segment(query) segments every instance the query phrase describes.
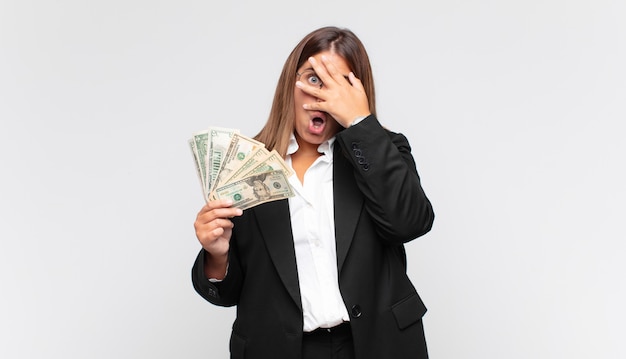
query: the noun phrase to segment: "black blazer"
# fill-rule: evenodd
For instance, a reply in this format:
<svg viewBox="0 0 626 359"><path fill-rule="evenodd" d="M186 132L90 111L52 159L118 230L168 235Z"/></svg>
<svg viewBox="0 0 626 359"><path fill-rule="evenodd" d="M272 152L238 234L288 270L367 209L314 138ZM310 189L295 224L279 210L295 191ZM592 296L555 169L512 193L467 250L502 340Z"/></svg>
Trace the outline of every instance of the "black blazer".
<svg viewBox="0 0 626 359"><path fill-rule="evenodd" d="M337 134L334 149L334 203L336 243L340 291L351 318L356 359L379 359L428 358L421 319L427 310L406 274L406 256L403 244L428 232L434 220L431 204L424 194L407 139L402 135L385 130L374 116L370 116L357 125L345 129ZM237 306L236 320L233 325L230 346L231 358L286 359L300 359L303 328L302 310L288 201L280 200L245 210L243 215L233 219L234 225L230 246L228 275L221 283L212 283L204 276L203 267L205 251L201 250L192 268L192 281L197 292L211 303L222 306Z"/></svg>

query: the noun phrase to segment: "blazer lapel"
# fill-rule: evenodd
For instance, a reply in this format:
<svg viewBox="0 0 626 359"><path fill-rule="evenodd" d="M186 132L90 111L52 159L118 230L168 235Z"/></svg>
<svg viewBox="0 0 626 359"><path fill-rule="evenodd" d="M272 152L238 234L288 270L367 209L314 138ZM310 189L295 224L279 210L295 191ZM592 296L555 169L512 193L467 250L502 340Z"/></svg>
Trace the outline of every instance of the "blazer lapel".
<svg viewBox="0 0 626 359"><path fill-rule="evenodd" d="M333 162L334 209L335 229L338 269L340 274L354 235L355 229L359 219L363 204L363 200L354 178L353 168L341 151L340 145L336 142L334 147Z"/></svg>
<svg viewBox="0 0 626 359"><path fill-rule="evenodd" d="M281 200L266 203L255 209L257 219L261 234L266 244L271 258L284 285L299 308L302 310L297 269L289 209L287 200Z"/></svg>

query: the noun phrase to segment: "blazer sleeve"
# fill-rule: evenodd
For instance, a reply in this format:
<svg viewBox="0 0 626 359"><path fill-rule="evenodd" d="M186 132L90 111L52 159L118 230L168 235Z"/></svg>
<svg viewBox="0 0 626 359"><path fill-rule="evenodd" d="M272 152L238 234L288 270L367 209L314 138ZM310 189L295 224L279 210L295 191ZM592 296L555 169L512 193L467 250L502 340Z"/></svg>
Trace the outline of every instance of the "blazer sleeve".
<svg viewBox="0 0 626 359"><path fill-rule="evenodd" d="M358 124L345 129L335 136L343 154L352 165L357 185L364 197L366 210L376 224L376 228L381 239L393 245L403 243L423 235L431 229L434 219L434 211L422 187L408 140L404 135L385 130L374 115L370 115Z"/></svg>
<svg viewBox="0 0 626 359"><path fill-rule="evenodd" d="M239 295L241 291L241 271L236 252L236 248L235 241L231 237L231 245L229 251L229 259L228 272L225 278L219 282L212 282L205 276L204 269L204 264L206 252L204 249L201 249L195 260L192 270L192 281L194 288L198 294L208 301L216 305L228 307L238 304L239 300Z"/></svg>

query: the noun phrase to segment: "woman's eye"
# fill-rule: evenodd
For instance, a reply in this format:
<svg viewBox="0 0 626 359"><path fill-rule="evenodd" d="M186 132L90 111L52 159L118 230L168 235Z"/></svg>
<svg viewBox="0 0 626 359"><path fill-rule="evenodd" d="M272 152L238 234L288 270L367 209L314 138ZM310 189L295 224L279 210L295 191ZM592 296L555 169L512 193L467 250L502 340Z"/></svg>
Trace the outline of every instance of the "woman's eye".
<svg viewBox="0 0 626 359"><path fill-rule="evenodd" d="M308 81L310 85L322 87L322 82L317 75L316 75L313 74L308 76Z"/></svg>

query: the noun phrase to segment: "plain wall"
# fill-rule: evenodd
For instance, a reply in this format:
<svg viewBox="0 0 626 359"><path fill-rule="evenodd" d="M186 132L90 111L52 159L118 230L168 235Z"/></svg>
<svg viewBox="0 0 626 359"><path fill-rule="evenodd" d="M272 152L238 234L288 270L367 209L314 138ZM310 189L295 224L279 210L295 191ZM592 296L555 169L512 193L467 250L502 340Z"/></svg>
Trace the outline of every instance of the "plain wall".
<svg viewBox="0 0 626 359"><path fill-rule="evenodd" d="M237 128L252 137L266 120L279 72L290 51L305 34L323 25L336 25L352 29L367 46L376 76L379 121L409 138L424 186L437 214L432 232L407 245L410 276L429 309L424 319L431 358L536 358L625 358L625 201L626 2L620 0L440 1L155 1L151 0L57 1L0 0L0 358L226 358L234 309L214 307L194 292L189 273L199 247L192 224L203 202L187 140L192 133L212 125Z"/></svg>

